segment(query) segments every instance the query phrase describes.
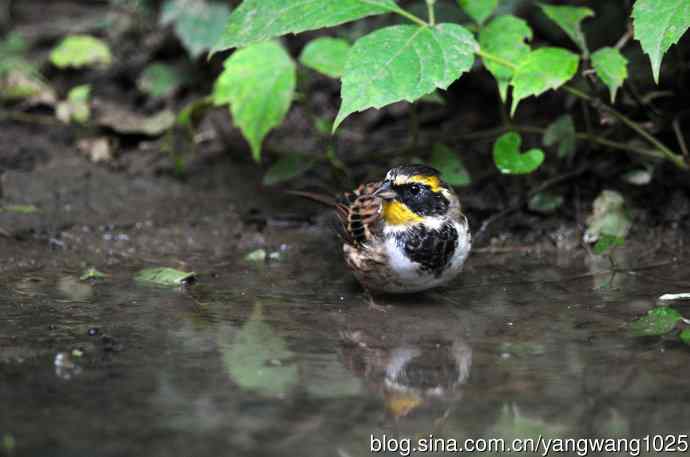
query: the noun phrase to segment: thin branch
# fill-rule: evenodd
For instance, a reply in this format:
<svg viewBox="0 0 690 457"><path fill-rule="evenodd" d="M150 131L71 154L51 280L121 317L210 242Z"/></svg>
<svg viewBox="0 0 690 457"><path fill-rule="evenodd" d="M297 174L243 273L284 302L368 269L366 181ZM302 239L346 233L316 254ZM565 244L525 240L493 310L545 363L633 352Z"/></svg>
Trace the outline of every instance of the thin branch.
<svg viewBox="0 0 690 457"><path fill-rule="evenodd" d="M436 0L426 0L427 7L428 11L428 21L430 26L434 26L435 24L435 12L434 7Z"/></svg>
<svg viewBox="0 0 690 457"><path fill-rule="evenodd" d="M681 150L686 162L690 164L690 155L686 141L680 126L680 122L682 115L678 115L674 120L672 124L675 133Z"/></svg>

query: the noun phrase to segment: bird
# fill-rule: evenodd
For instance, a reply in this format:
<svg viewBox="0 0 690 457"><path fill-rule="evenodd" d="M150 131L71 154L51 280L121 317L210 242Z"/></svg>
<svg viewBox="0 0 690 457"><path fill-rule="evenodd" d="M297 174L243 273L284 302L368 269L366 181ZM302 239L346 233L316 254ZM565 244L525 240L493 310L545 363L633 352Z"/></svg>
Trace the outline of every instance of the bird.
<svg viewBox="0 0 690 457"><path fill-rule="evenodd" d="M402 294L419 292L447 284L461 272L471 249L471 236L467 217L463 214L460 201L453 189L441 179L441 173L433 167L415 164L398 166L389 170L382 181L367 183L334 198L309 192L295 191L291 193L334 207L337 216L336 229L342 240L342 249L345 260L355 277L368 293ZM377 307L370 294L371 305Z"/></svg>

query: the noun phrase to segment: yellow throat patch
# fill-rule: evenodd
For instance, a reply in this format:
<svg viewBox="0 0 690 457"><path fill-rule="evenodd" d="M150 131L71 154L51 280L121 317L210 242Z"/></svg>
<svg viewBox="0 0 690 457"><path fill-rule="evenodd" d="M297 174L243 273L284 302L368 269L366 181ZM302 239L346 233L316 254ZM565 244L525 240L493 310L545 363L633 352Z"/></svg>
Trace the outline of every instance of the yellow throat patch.
<svg viewBox="0 0 690 457"><path fill-rule="evenodd" d="M405 204L395 200L390 201L385 201L383 205L383 218L385 222L391 225L406 225L422 221L422 217L418 215L408 208Z"/></svg>

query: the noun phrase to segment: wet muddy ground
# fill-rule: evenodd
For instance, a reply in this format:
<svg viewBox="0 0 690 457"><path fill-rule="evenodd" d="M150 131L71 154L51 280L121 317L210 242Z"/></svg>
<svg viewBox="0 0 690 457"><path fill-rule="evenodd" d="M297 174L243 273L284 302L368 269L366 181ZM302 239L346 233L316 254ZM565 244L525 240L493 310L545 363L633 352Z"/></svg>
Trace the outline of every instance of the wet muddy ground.
<svg viewBox="0 0 690 457"><path fill-rule="evenodd" d="M574 223L558 219L535 226L535 233L511 239L509 232L495 233L494 241L480 244L468 261L465 273L449 287L416 296L384 298L386 313L370 309L339 256L337 243L314 209L260 188L257 168L222 157L184 182L166 177L128 175L91 164L69 148L59 132L42 130L24 145L34 148L34 163L4 172L3 187L5 201L34 204L40 212L26 215L1 214L0 350L0 455L231 455L368 456L371 436L408 437L433 436L449 438L632 437L689 432L688 347L672 338L633 338L628 331L629 323L657 304L662 293L688 292L690 273L682 231L673 226L637 231L633 242L615 254L617 273L606 258L592 256L578 246ZM151 286L134 281L135 272L148 266L167 266L198 273L198 282L184 289ZM245 259L246 254L261 247L279 258L257 263ZM99 281L79 281L79 276L90 265L109 275ZM684 315L690 315L689 302L673 304ZM43 160L36 150L50 150ZM679 231L674 238L662 229ZM558 249L558 240L572 244Z"/></svg>

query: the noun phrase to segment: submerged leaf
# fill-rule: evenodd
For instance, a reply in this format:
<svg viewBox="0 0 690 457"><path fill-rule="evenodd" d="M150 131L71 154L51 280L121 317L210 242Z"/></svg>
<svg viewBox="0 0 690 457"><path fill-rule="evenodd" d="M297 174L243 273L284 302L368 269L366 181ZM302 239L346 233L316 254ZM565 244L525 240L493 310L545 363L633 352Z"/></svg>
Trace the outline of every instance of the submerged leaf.
<svg viewBox="0 0 690 457"><path fill-rule="evenodd" d="M244 0L240 6L231 14L227 27L214 47L213 52L236 47L241 47L273 38L289 33L297 33L337 25L372 15L400 10L394 0Z"/></svg>
<svg viewBox="0 0 690 457"><path fill-rule="evenodd" d="M429 164L441 172L441 179L452 186L465 186L471 184L471 178L464 164L457 153L443 144L436 143L433 148L431 159Z"/></svg>
<svg viewBox="0 0 690 457"><path fill-rule="evenodd" d="M454 24L440 24L434 27L422 27L414 25L403 25L391 26L379 29L357 40L350 50L342 79L342 102L334 124L334 131L349 114L369 108L378 108L402 100L412 102L433 91L438 88L445 89L472 66L478 46L472 34L462 26Z"/></svg>
<svg viewBox="0 0 690 457"><path fill-rule="evenodd" d="M658 307L648 311L647 315L631 323L629 328L634 336L659 336L668 333L674 329L678 321L682 320L682 316L674 309L667 307Z"/></svg>
<svg viewBox="0 0 690 457"><path fill-rule="evenodd" d="M690 2L686 0L636 0L632 14L634 26L635 38L640 41L643 50L650 58L654 80L658 84L662 59L669 48L681 38L690 27Z"/></svg>
<svg viewBox="0 0 690 457"><path fill-rule="evenodd" d="M514 132L508 132L497 139L494 145L493 152L494 161L498 169L505 174L525 174L533 172L541 165L544 160L544 152L540 149L532 149L524 153L520 153L520 147L522 140L519 134Z"/></svg>
<svg viewBox="0 0 690 457"><path fill-rule="evenodd" d="M175 269L164 267L158 267L156 268L149 268L141 271L134 277L138 281L149 282L166 286L179 286L185 284L195 277L196 273L192 272L183 272Z"/></svg>
<svg viewBox="0 0 690 457"><path fill-rule="evenodd" d="M212 97L216 105L229 104L234 123L238 126L249 143L255 160L259 162L261 155L261 147L263 140L270 130L281 123L288 111L294 95L296 83L296 67L290 56L280 44L271 41L253 45L235 52L225 61L223 72L216 81Z"/></svg>
<svg viewBox="0 0 690 457"><path fill-rule="evenodd" d="M686 328L680 333L679 337L682 342L687 345L690 345L690 328Z"/></svg>
<svg viewBox="0 0 690 457"><path fill-rule="evenodd" d="M222 332L219 337L219 344L223 357L223 363L232 380L243 389L255 390L261 393L272 395L286 394L298 382L298 369L296 365L288 360L294 356L293 352L288 349L285 339L276 333L270 325L263 321L261 305L257 304L249 320L237 332Z"/></svg>
<svg viewBox="0 0 690 457"><path fill-rule="evenodd" d="M621 194L615 191L607 190L603 190L595 200L593 204L593 212L587 219L588 227L584 236L584 241L590 243L598 241L601 235L607 235L614 238L625 238L631 226L632 222L625 207L625 203Z"/></svg>
<svg viewBox="0 0 690 457"><path fill-rule="evenodd" d="M73 35L65 38L58 46L54 48L50 55L50 60L56 67L61 68L73 67L78 68L89 66L102 65L109 65L112 60L112 55L109 47L105 42L97 38L87 35Z"/></svg>
<svg viewBox="0 0 690 457"><path fill-rule="evenodd" d="M566 83L576 74L579 63L579 56L562 48L546 47L530 52L526 58L520 62L516 69L511 83L513 87L513 98L511 110L511 116L514 114L520 101L530 96L537 96L550 89L556 89Z"/></svg>
<svg viewBox="0 0 690 457"><path fill-rule="evenodd" d="M346 40L329 37L320 37L308 43L303 50L299 59L302 64L321 73L334 78L338 78L342 75L350 48L350 44Z"/></svg>

